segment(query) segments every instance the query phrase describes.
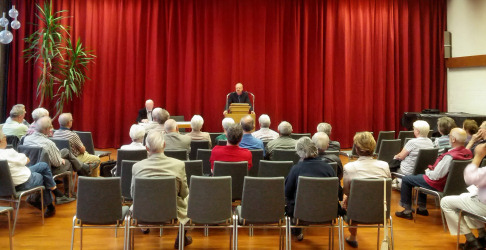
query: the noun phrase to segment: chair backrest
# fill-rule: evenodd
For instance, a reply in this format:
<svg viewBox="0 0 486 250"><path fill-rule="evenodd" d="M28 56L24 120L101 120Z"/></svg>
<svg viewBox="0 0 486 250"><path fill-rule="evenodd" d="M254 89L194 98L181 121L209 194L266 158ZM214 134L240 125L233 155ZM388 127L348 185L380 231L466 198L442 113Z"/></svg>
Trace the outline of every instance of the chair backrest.
<svg viewBox="0 0 486 250"><path fill-rule="evenodd" d="M273 160L276 161L293 161L295 165L296 164L298 163L300 159L299 155L297 155L296 150L290 149L276 149L274 150L273 151Z"/></svg>
<svg viewBox="0 0 486 250"><path fill-rule="evenodd" d="M361 224L374 224L383 223L383 217L384 208L383 204L384 200L384 193L383 186L384 188L383 178L377 179L364 179L356 178L351 181L350 194L348 200L348 205L347 214L348 218ZM387 178L386 181L387 191L387 218L389 217L390 209L391 185L391 179Z"/></svg>
<svg viewBox="0 0 486 250"><path fill-rule="evenodd" d="M282 177L286 178L291 169L294 164L292 161L273 161L261 160L258 175L260 177Z"/></svg>
<svg viewBox="0 0 486 250"><path fill-rule="evenodd" d="M252 167L249 171L249 176L254 176L254 177L258 176L259 168L259 164L262 159L263 161L263 150L261 149L251 149L250 151L252 155Z"/></svg>
<svg viewBox="0 0 486 250"><path fill-rule="evenodd" d="M209 141L205 140L195 141L197 140L192 140L191 143L191 151L189 155L189 160L196 160L197 158L197 153L198 149L209 149Z"/></svg>
<svg viewBox="0 0 486 250"><path fill-rule="evenodd" d="M284 218L285 199L284 190L284 177L250 177L246 176L244 180L244 184L243 195L241 203L241 216L246 222L251 224L256 223L275 223Z"/></svg>
<svg viewBox="0 0 486 250"><path fill-rule="evenodd" d="M202 176L203 174L203 161L201 160L195 160L191 161L185 161L185 169L187 180L188 187L190 188L191 182L191 176Z"/></svg>
<svg viewBox="0 0 486 250"><path fill-rule="evenodd" d="M310 177L300 176L298 180L294 211L294 218L308 222L319 223L328 222L336 218L338 214L338 193L339 181L338 177L329 177L325 178L319 177Z"/></svg>
<svg viewBox="0 0 486 250"><path fill-rule="evenodd" d="M384 140L390 140L395 138L395 131L380 131L376 142L375 153L376 154L378 154L380 151L381 141Z"/></svg>
<svg viewBox="0 0 486 250"><path fill-rule="evenodd" d="M413 129L412 131L399 131L398 138L399 139L401 140L401 147L402 149L405 144L405 139L408 138L413 138L415 137Z"/></svg>
<svg viewBox="0 0 486 250"><path fill-rule="evenodd" d="M12 146L13 149L17 150L18 145L20 141L18 137L14 135L6 135L7 140L7 144Z"/></svg>
<svg viewBox="0 0 486 250"><path fill-rule="evenodd" d="M335 155L339 157L339 151L335 150L337 151L330 150L326 150L325 153L327 155Z"/></svg>
<svg viewBox="0 0 486 250"><path fill-rule="evenodd" d="M483 158L482 163L481 161L480 167L482 167L486 166L486 158Z"/></svg>
<svg viewBox="0 0 486 250"><path fill-rule="evenodd" d="M449 172L443 192L443 196L454 195L459 195L463 193L468 192L467 189L468 185L466 185L464 178L464 170L468 164L472 163L472 160L453 160L449 170Z"/></svg>
<svg viewBox="0 0 486 250"><path fill-rule="evenodd" d="M328 162L329 165L333 168L334 172L336 175L337 177L337 172L338 174L337 169L338 167L337 162Z"/></svg>
<svg viewBox="0 0 486 250"><path fill-rule="evenodd" d="M25 154L30 160L30 162L26 165L31 166L36 164L39 162L45 162L49 164L50 164L49 157L46 151L41 147L31 146L19 145L18 148L18 152L21 153Z"/></svg>
<svg viewBox="0 0 486 250"><path fill-rule="evenodd" d="M297 140L304 136L311 137L311 133L291 133L290 137L293 139Z"/></svg>
<svg viewBox="0 0 486 250"><path fill-rule="evenodd" d="M69 140L65 139L62 139L50 138L51 141L53 141L58 149L61 150L65 148L71 151L71 149L70 145Z"/></svg>
<svg viewBox="0 0 486 250"><path fill-rule="evenodd" d="M164 150L164 154L168 157L174 158L179 160L184 161L188 160L187 157L187 150Z"/></svg>
<svg viewBox="0 0 486 250"><path fill-rule="evenodd" d="M213 169L214 176L231 176L232 180L232 200L241 200L242 194L244 179L248 174L248 162L244 161L240 162L231 162L215 161Z"/></svg>
<svg viewBox="0 0 486 250"><path fill-rule="evenodd" d="M219 140L218 143L219 146L226 146L227 144L227 140Z"/></svg>
<svg viewBox="0 0 486 250"><path fill-rule="evenodd" d="M177 199L176 178L173 176L168 176L164 177L150 178L135 177L132 218L137 220L138 223L153 224L165 223L177 218Z"/></svg>
<svg viewBox="0 0 486 250"><path fill-rule="evenodd" d="M114 224L118 221L123 220L122 213L121 179L118 177L109 177L105 178L89 177L80 176L78 179L77 202L76 217L82 221L82 223L91 224Z"/></svg>
<svg viewBox="0 0 486 250"><path fill-rule="evenodd" d="M7 160L0 160L0 197L6 196L10 196L16 194L15 189L12 178L9 166Z"/></svg>
<svg viewBox="0 0 486 250"><path fill-rule="evenodd" d="M122 196L123 196L125 200L131 200L132 198L131 194L132 170L134 164L138 162L139 161L126 160L122 160L121 169L121 176Z"/></svg>
<svg viewBox="0 0 486 250"><path fill-rule="evenodd" d="M227 176L215 177L192 176L192 184L190 188L190 194L188 202L188 208L187 215L194 223L203 224L216 224L224 222L226 220L231 218L232 214L231 177Z"/></svg>
<svg viewBox="0 0 486 250"><path fill-rule="evenodd" d="M267 143L268 145L269 141L263 141L264 147L265 148L267 148Z"/></svg>
<svg viewBox="0 0 486 250"><path fill-rule="evenodd" d="M90 154L94 155L95 154L94 141L93 143L92 133L87 131L75 131L78 135L79 136L81 141L85 147L87 152Z"/></svg>
<svg viewBox="0 0 486 250"><path fill-rule="evenodd" d="M438 154L438 148L429 148L427 149L419 149L419 150L415 165L413 175L422 174L424 174L426 169L427 169L428 165L433 165L435 162L437 158Z"/></svg>
<svg viewBox="0 0 486 250"><path fill-rule="evenodd" d="M212 148L214 148L216 145L216 137L217 137L223 133L224 132L216 133L209 132L209 136L210 134Z"/></svg>
<svg viewBox="0 0 486 250"><path fill-rule="evenodd" d="M182 116L170 116L170 118L175 120L176 121L185 121L184 118L183 114Z"/></svg>
<svg viewBox="0 0 486 250"><path fill-rule="evenodd" d="M378 155L378 160L381 160L386 162L390 162L393 158L394 156L400 152L401 148L401 140L399 139L395 139L387 140L389 139L385 139L381 141L381 149Z"/></svg>
<svg viewBox="0 0 486 250"><path fill-rule="evenodd" d="M117 152L117 161L116 176L121 176L121 164L123 160L130 160L139 161L147 158L147 151L145 150L124 150L118 149Z"/></svg>
<svg viewBox="0 0 486 250"><path fill-rule="evenodd" d="M211 150L209 149L198 149L197 156L197 160L202 160L203 162L203 174L206 175L210 175L211 173L211 163L210 165Z"/></svg>

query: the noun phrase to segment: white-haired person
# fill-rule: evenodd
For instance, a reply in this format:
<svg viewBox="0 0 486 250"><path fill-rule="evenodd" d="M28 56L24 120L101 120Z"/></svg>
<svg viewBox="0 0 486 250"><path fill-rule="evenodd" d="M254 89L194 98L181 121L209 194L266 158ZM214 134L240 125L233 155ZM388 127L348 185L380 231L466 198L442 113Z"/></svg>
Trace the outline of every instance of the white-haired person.
<svg viewBox="0 0 486 250"><path fill-rule="evenodd" d="M145 135L145 130L143 126L137 124L133 124L130 129L129 134L130 138L132 139L132 143L126 145L122 145L120 149L125 150L141 150L145 149L145 145L144 147L143 142Z"/></svg>
<svg viewBox="0 0 486 250"><path fill-rule="evenodd" d="M343 175L343 166L339 156L338 156L334 154L326 154L326 150L328 149L329 145L329 138L327 134L323 132L316 132L312 137L312 141L314 142L318 149L318 157L319 157L323 160L329 163L336 162L337 166L337 175L341 181Z"/></svg>
<svg viewBox="0 0 486 250"><path fill-rule="evenodd" d="M227 130L230 125L235 124L235 122L233 118L231 118L227 117L222 120L222 127L224 132L220 135L215 138L215 144L218 145L218 142L221 140L227 140L226 133Z"/></svg>
<svg viewBox="0 0 486 250"><path fill-rule="evenodd" d="M16 104L11 108L13 109L14 107L19 108L25 111L26 111L25 106L24 104ZM28 128L30 125L31 124L24 119L22 122L22 124L26 125ZM12 120L10 119L12 118L8 117L5 122L6 123L8 123Z"/></svg>
<svg viewBox="0 0 486 250"><path fill-rule="evenodd" d="M414 187L422 187L440 192L443 192L453 160L468 160L472 158L472 152L464 147L467 136L466 132L460 128L453 128L450 132L448 137L452 148L446 153L441 154L437 159L433 165L429 165L424 174L403 176L402 180L400 205L405 209L402 211L396 211L395 216L411 220L413 219L412 210L412 191ZM420 193L418 199L418 208L416 212L418 215L428 216L428 212L426 206L427 197L425 193Z"/></svg>
<svg viewBox="0 0 486 250"><path fill-rule="evenodd" d="M69 198L57 189L51 170L48 164L44 162L39 162L29 167L25 166L31 161L25 154L19 153L13 149L6 149L7 144L6 137L1 130L0 133L0 160L7 160L13 183L15 187L16 191L28 190L38 186L45 186L43 196L44 204L47 208L44 217L52 217L55 213L55 208L52 202L53 200L50 192L52 191L56 198L56 203L61 204L71 202L75 200L74 198ZM41 210L41 203L28 199L28 203Z"/></svg>
<svg viewBox="0 0 486 250"><path fill-rule="evenodd" d="M204 119L199 115L194 115L191 120L191 127L192 131L189 133L185 135L190 136L192 140L205 140L209 142L210 149L212 145L210 136L208 132L202 132L201 129L204 123Z"/></svg>
<svg viewBox="0 0 486 250"><path fill-rule="evenodd" d="M158 107L152 110L152 118L153 120L148 122L144 127L147 133L153 130L161 133L165 133L165 126L164 128L165 123L170 117L170 115L168 111L164 109Z"/></svg>
<svg viewBox="0 0 486 250"><path fill-rule="evenodd" d="M256 131L252 133L252 136L263 141L268 141L273 140L279 137L279 133L275 131L274 131L269 128L271 123L270 117L266 114L262 114L258 119L260 127L260 130Z"/></svg>
<svg viewBox="0 0 486 250"><path fill-rule="evenodd" d="M328 123L322 122L324 123L319 123L317 127L317 132L322 132L326 133L329 137L329 138L331 137L332 127L329 123ZM328 150L331 151L340 151L341 149L340 143L337 141L335 141L329 140L329 145Z"/></svg>
<svg viewBox="0 0 486 250"><path fill-rule="evenodd" d="M9 118L5 123L2 128L2 130L5 135L9 135L16 136L20 139L22 136L26 135L28 130L28 126L23 123L25 117L26 111L25 112L25 107L26 106L17 104L12 107Z"/></svg>
<svg viewBox="0 0 486 250"><path fill-rule="evenodd" d="M273 158L273 151L276 149L294 149L297 142L298 141L294 139L290 136L292 132L292 126L289 122L285 121L283 121L278 125L279 137L267 143L266 148L266 158L272 160Z"/></svg>
<svg viewBox="0 0 486 250"><path fill-rule="evenodd" d="M466 167L464 171L464 179L467 185L471 185L477 187L477 191L468 192L457 195L452 195L441 198L441 208L447 221L448 228L451 235L457 235L458 231L458 224L460 219L460 234L465 235L466 241L461 249L484 249L486 246L486 234L485 225L482 221L477 221L467 216L459 217L460 210L468 211L482 216L486 216L486 168L479 168L482 160L486 155L486 144L480 144L475 149L475 155L471 164ZM477 229L478 237L476 238L470 229Z"/></svg>
<svg viewBox="0 0 486 250"><path fill-rule="evenodd" d="M29 127L28 132L27 130L27 135L30 135L34 133L35 131L36 124L37 120L38 120L43 117L49 117L49 113L47 109L40 107L42 108L35 108L37 109L33 110L32 115L33 121ZM49 136L52 136L52 132L51 133L50 131Z"/></svg>
<svg viewBox="0 0 486 250"><path fill-rule="evenodd" d="M394 156L394 159L400 161L400 165L398 169L393 169L391 170L405 175L409 175L413 174L414 168L418 155L420 149L434 148L433 142L427 137L430 129L429 125L426 121L418 120L413 123L414 134L416 138L409 140L405 145L401 152ZM395 166L391 166L392 168Z"/></svg>
<svg viewBox="0 0 486 250"><path fill-rule="evenodd" d="M153 121L152 112L154 107L154 103L153 100L149 99L145 101L145 107L139 110L138 114L137 119L136 118L137 123L147 123L151 121Z"/></svg>
<svg viewBox="0 0 486 250"><path fill-rule="evenodd" d="M388 163L380 160L374 159L372 157L376 146L376 142L370 132L359 132L354 136L353 141L356 151L359 157L356 161L347 163L344 167L343 171L343 191L345 195L343 202L343 208L347 209L347 201L350 194L350 188L352 180L356 178L391 178L391 175ZM350 236L345 239L348 245L354 248L358 247L357 234L357 228L349 228Z"/></svg>
<svg viewBox="0 0 486 250"><path fill-rule="evenodd" d="M291 217L293 217L296 195L299 176L316 177L335 177L337 176L332 167L326 162L321 160L318 156L318 150L314 142L308 137L301 137L296 143L294 147L298 154L303 160L293 166L285 180L285 196L287 205L286 206L286 214ZM304 237L301 228L292 228L292 234L297 237L300 242ZM338 194L336 194L337 199Z"/></svg>
<svg viewBox="0 0 486 250"><path fill-rule="evenodd" d="M177 122L173 119L170 119L166 121L164 125L166 133L164 135L165 145L165 149L168 150L186 150L187 154L187 159L189 159L189 154L191 150L191 137L179 133L178 128Z"/></svg>
<svg viewBox="0 0 486 250"><path fill-rule="evenodd" d="M135 193L135 178L140 177L148 177L152 178L170 176L175 176L177 184L177 216L180 223L185 223L188 221L187 214L187 200L189 193L185 168L185 164L181 161L164 155L165 145L164 135L155 131L152 131L148 133L146 140L146 146L148 153L148 158L134 164L132 171L131 193L133 197ZM185 233L184 245L188 245L192 243L192 238ZM177 250L179 245L178 240L179 235L178 235L174 246ZM161 190L152 190L155 192L159 192Z"/></svg>
<svg viewBox="0 0 486 250"><path fill-rule="evenodd" d="M73 117L71 113L63 113L59 116L58 120L60 128L53 133L53 138L57 139L61 139L68 140L71 148L71 153L80 161L92 165L92 169L97 168L100 163L100 159L98 156L88 153L78 134L72 131L71 129L73 125Z"/></svg>

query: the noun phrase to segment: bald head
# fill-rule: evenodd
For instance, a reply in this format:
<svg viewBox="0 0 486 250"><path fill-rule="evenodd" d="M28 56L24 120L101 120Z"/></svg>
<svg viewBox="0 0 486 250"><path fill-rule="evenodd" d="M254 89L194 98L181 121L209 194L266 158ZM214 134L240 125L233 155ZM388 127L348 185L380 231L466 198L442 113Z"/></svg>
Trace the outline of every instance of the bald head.
<svg viewBox="0 0 486 250"><path fill-rule="evenodd" d="M173 119L168 119L164 124L165 131L168 133L175 132L177 131L177 122Z"/></svg>
<svg viewBox="0 0 486 250"><path fill-rule="evenodd" d="M254 120L250 115L246 115L248 116L244 116L241 120L240 123L244 132L246 133L250 133L254 128Z"/></svg>
<svg viewBox="0 0 486 250"><path fill-rule="evenodd" d="M152 111L153 107L154 107L154 103L153 100L149 99L147 101L146 99L145 106L148 111Z"/></svg>
<svg viewBox="0 0 486 250"><path fill-rule="evenodd" d="M243 84L241 83L237 83L235 86L235 90L238 95L241 95L243 91Z"/></svg>
<svg viewBox="0 0 486 250"><path fill-rule="evenodd" d="M461 146L464 146L467 136L467 134L465 130L455 127L457 128L454 128L450 131L449 138L451 145L453 148Z"/></svg>

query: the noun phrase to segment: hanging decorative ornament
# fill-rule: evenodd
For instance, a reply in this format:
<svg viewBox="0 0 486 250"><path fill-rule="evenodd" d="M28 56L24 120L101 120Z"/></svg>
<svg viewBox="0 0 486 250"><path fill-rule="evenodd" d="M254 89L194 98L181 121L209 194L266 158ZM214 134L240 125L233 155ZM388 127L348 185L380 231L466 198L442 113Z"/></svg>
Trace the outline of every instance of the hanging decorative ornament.
<svg viewBox="0 0 486 250"><path fill-rule="evenodd" d="M3 12L3 16L4 17L0 18L0 25L1 27L5 27L8 26L9 22L7 18L6 19L6 14L7 13Z"/></svg>
<svg viewBox="0 0 486 250"><path fill-rule="evenodd" d="M4 30L0 31L0 43L7 44L9 44L13 39L13 34L8 29L9 21L6 16L6 12L3 12L3 16L0 19L0 26L5 28ZM17 9L16 10L15 5L13 5L11 9L10 9L8 13L10 17L14 19L11 23L10 26L11 24L12 29L18 29L21 27L21 23L17 20L19 13Z"/></svg>
<svg viewBox="0 0 486 250"><path fill-rule="evenodd" d="M13 39L13 34L9 31L7 29L8 25L7 25L4 30L3 29L0 33L0 43L7 44L9 44Z"/></svg>

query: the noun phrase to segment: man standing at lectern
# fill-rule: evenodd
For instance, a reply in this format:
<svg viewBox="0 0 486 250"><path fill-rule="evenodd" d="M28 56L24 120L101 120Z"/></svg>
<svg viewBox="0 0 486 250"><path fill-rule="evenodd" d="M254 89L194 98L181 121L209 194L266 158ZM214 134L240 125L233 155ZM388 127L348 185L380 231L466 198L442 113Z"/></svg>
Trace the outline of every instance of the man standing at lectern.
<svg viewBox="0 0 486 250"><path fill-rule="evenodd" d="M250 110L253 114L254 113L252 105L247 91L243 91L243 84L238 82L235 86L235 92L232 92L229 96L227 102L226 109L223 113L225 116L228 112L229 106L233 103L248 103L250 106Z"/></svg>

